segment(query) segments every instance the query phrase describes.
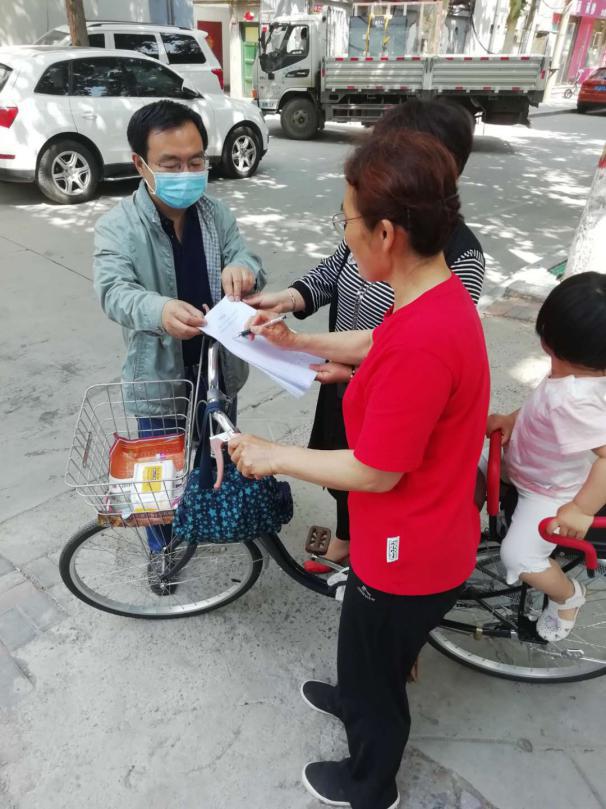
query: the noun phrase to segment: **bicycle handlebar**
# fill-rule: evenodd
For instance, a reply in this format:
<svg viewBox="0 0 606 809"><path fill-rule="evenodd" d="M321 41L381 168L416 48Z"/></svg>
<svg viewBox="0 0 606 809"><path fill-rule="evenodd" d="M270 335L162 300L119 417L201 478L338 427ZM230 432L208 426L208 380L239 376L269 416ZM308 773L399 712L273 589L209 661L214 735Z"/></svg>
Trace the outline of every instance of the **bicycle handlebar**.
<svg viewBox="0 0 606 809"><path fill-rule="evenodd" d="M598 566L598 561L595 547L589 541L562 536L549 532L548 527L555 517L549 517L541 521L539 525L539 532L543 539L557 545L580 551L585 555L585 562L586 566L589 571L595 571ZM606 517L595 517L592 523L592 528L606 529Z"/></svg>

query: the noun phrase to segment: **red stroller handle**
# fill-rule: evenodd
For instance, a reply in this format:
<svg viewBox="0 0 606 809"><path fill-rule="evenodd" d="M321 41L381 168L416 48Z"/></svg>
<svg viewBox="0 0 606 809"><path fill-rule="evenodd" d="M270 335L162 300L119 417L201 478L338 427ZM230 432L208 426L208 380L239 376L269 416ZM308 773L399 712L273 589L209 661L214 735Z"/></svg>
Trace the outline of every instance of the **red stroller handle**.
<svg viewBox="0 0 606 809"><path fill-rule="evenodd" d="M550 517L542 520L539 525L539 532L543 539L559 546L569 548L580 551L585 555L585 563L588 570L595 571L598 566L598 561L595 547L589 541L562 536L549 532L548 527L555 517ZM597 517L593 519L592 528L602 529L606 528L606 517Z"/></svg>
<svg viewBox="0 0 606 809"><path fill-rule="evenodd" d="M490 438L486 485L487 485L487 512L490 517L495 517L499 514L500 498L501 466L502 436L502 430L496 430L491 433Z"/></svg>

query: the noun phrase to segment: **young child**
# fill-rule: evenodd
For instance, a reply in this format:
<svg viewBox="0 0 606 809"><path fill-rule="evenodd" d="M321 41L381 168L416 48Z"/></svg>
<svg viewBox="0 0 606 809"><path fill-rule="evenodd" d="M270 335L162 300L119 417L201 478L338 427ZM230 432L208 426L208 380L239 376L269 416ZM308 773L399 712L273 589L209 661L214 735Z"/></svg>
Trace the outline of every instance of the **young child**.
<svg viewBox="0 0 606 809"><path fill-rule="evenodd" d="M584 538L595 514L606 504L606 275L588 271L565 280L550 293L539 311L536 327L543 348L551 359L551 370L519 411L506 415L495 414L488 417L487 434L502 429L504 452L504 474L518 491L519 499L508 531L501 548L501 558L506 568L508 584L513 584L518 578L549 597L548 605L537 621L537 633L547 641L559 641L568 636L585 601L585 590L578 581L569 579L550 557L555 546L540 537L537 527L541 519L557 514L549 529L569 537Z"/></svg>

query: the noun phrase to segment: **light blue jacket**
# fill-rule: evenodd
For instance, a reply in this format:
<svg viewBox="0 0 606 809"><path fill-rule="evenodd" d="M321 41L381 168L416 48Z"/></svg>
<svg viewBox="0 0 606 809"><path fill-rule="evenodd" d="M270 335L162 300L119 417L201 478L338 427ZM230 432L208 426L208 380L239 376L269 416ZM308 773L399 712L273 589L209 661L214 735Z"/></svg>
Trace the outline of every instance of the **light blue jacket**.
<svg viewBox="0 0 606 809"><path fill-rule="evenodd" d="M98 220L95 231L94 254L94 286L105 314L122 326L127 352L122 371L122 381L183 379L184 373L181 342L164 332L161 321L163 306L170 300L178 297L172 245L161 224L159 213L142 182L135 193L121 202ZM222 297L221 272L228 264L248 267L256 276L256 289L261 289L267 281L260 259L248 250L233 215L223 203L204 195L197 205L201 227L210 288L213 305ZM243 385L248 375L248 366L235 356L223 350L221 360L227 396L234 396ZM141 415L153 415L161 412L161 406L150 405Z"/></svg>

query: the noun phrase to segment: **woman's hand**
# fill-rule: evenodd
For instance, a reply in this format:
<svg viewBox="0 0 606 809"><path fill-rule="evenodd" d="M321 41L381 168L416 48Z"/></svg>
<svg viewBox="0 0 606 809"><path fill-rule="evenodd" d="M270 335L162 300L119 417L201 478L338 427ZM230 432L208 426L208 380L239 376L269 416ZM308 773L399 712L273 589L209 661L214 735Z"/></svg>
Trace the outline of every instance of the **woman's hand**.
<svg viewBox="0 0 606 809"><path fill-rule="evenodd" d="M304 302L302 297L299 292L292 288L275 292L259 292L243 299L247 304L259 310L271 310L281 313L299 311L304 308Z"/></svg>
<svg viewBox="0 0 606 809"><path fill-rule="evenodd" d="M322 384L347 383L351 379L352 373L352 366L333 362L327 362L322 364L311 364L309 367L316 372L316 380Z"/></svg>
<svg viewBox="0 0 606 809"><path fill-rule="evenodd" d="M492 414L488 416L486 432L487 438L495 431L502 431L502 446L505 446L510 440L517 416L517 410L516 412L508 415L502 414Z"/></svg>
<svg viewBox="0 0 606 809"><path fill-rule="evenodd" d="M562 505L558 510L556 517L549 525L549 532L552 533L559 527L559 536L580 539L584 539L593 522L594 517L584 513L574 501Z"/></svg>
<svg viewBox="0 0 606 809"><path fill-rule="evenodd" d="M277 445L264 439L246 434L238 434L229 441L228 450L231 458L240 473L247 478L259 479L275 473L275 462L274 455Z"/></svg>
<svg viewBox="0 0 606 809"><path fill-rule="evenodd" d="M280 313L275 311L260 311L245 324L245 329L252 331L248 338L252 340L256 335L261 335L274 345L285 350L297 350L299 347L299 340L300 336L292 330L282 321L270 326L264 326L262 325L280 316Z"/></svg>

